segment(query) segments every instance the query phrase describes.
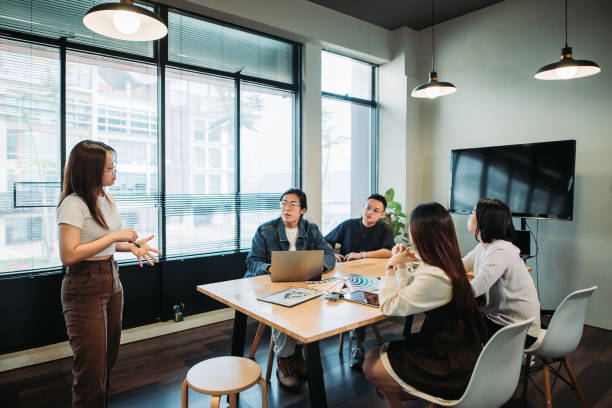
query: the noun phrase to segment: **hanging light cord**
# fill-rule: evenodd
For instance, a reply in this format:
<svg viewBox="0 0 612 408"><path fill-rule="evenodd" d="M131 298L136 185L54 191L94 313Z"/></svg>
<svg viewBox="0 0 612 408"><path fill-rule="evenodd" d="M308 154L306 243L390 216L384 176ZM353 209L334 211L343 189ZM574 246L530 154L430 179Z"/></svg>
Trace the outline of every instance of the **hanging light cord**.
<svg viewBox="0 0 612 408"><path fill-rule="evenodd" d="M566 49L568 47L568 43L567 38L568 38L567 29L568 25L567 24L567 0L565 0L565 45Z"/></svg>
<svg viewBox="0 0 612 408"><path fill-rule="evenodd" d="M434 53L435 49L434 42L434 25L435 27L434 18L434 0L431 0L431 6L432 4L431 11L432 31L432 70L430 71L434 72L435 71L434 64Z"/></svg>

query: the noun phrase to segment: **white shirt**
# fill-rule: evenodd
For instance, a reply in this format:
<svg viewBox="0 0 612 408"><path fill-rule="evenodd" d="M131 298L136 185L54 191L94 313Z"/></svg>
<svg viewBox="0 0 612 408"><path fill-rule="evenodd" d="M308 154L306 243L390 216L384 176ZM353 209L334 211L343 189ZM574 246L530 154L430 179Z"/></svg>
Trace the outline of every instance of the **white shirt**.
<svg viewBox="0 0 612 408"><path fill-rule="evenodd" d="M289 228L285 227L286 234L289 241L290 245L289 251L295 251L296 249L296 243L298 232L298 228Z"/></svg>
<svg viewBox="0 0 612 408"><path fill-rule="evenodd" d="M526 320L533 317L534 320L528 331L529 336L538 337L540 330L540 305L536 288L524 262L520 257L520 250L510 242L502 240L495 240L485 250L480 243L462 259L466 270L474 272L474 279L470 282L476 297L486 295L486 304L482 309L483 313L492 321L502 326Z"/></svg>
<svg viewBox="0 0 612 408"><path fill-rule="evenodd" d="M58 224L69 224L81 229L80 242L82 244L90 242L100 238L109 233L121 229L121 222L117 212L114 198L108 193L104 194L109 198L103 197L99 197L97 203L99 209L109 229L104 229L92 216L87 205L83 199L74 192L66 197L56 211L57 219ZM115 253L115 242L108 247L93 256L111 255Z"/></svg>
<svg viewBox="0 0 612 408"><path fill-rule="evenodd" d="M379 297L381 311L386 315L395 316L406 316L424 312L438 308L450 302L452 295L452 285L447 275L439 268L422 263L414 272L410 272L408 267L397 269L395 277L387 276L383 277L380 288Z"/></svg>

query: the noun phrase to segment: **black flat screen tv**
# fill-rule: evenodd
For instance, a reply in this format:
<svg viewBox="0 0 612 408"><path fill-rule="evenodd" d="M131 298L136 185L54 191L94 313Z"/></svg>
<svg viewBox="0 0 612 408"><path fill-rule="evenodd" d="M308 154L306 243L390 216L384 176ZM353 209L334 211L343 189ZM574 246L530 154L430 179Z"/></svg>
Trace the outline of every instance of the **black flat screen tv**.
<svg viewBox="0 0 612 408"><path fill-rule="evenodd" d="M572 220L573 215L576 140L559 141L451 150L451 171L450 212L469 214L479 199L484 197L502 200L507 204L515 217Z"/></svg>

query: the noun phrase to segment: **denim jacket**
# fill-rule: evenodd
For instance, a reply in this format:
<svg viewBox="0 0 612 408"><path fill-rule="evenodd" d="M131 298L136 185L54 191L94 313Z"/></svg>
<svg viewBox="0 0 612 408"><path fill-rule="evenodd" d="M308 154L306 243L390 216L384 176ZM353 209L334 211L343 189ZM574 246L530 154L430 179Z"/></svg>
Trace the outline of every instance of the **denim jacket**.
<svg viewBox="0 0 612 408"><path fill-rule="evenodd" d="M244 277L249 277L261 275L267 273L266 269L271 265L271 251L288 251L290 245L282 218L278 218L267 222L259 226L253 238L251 249L246 259L247 271ZM296 241L296 250L324 250L324 254L323 265L327 271L335 268L335 257L332 250L324 239L316 224L309 222L302 217L298 224L298 235Z"/></svg>

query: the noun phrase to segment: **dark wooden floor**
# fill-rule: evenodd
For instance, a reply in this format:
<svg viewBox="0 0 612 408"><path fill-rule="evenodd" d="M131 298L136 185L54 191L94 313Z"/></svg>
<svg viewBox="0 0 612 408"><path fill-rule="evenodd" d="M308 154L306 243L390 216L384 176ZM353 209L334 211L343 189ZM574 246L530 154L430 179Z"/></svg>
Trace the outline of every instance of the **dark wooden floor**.
<svg viewBox="0 0 612 408"><path fill-rule="evenodd" d="M118 363L113 370L111 408L136 407L159 408L179 407L181 383L189 367L202 360L216 356L228 355L230 348L232 322L229 321L121 346ZM0 373L0 406L4 408L70 407L71 357L35 366ZM571 354L570 359L590 406L594 408L612 407L612 332L586 326L579 348ZM376 396L373 388L361 373L354 372L348 366L348 348L345 344L343 357L338 355L338 336L320 342L329 407L348 407L367 408L384 407L384 402ZM303 385L299 393L291 393L280 388L273 373L268 396L269 406L274 408L287 407L309 407L307 385ZM576 407L580 405L576 393L560 381L553 390L553 406L558 407ZM404 321L390 319L378 325L385 342L400 335ZM258 386L241 393L240 407L260 407L260 394ZM190 407L208 407L210 398L190 391ZM528 392L529 407L544 407L544 400L531 385ZM255 359L265 368L268 334L265 334ZM504 407L522 407L520 384L513 399ZM256 330L256 323L249 320L247 335L248 348ZM428 405L422 401L405 402L405 407L420 408ZM368 331L366 346L373 347L375 343L372 333ZM541 373L534 378L542 385Z"/></svg>

